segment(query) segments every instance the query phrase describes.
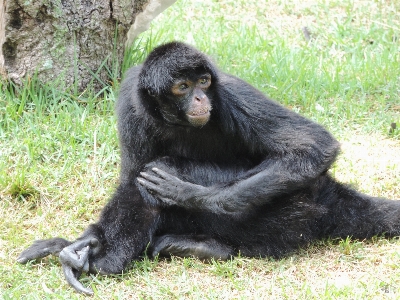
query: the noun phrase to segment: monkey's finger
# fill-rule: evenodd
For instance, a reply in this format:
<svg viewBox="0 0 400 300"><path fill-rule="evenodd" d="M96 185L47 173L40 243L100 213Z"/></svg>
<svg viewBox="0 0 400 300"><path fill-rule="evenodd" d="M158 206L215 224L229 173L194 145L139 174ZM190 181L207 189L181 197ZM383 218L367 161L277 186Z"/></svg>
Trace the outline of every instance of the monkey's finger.
<svg viewBox="0 0 400 300"><path fill-rule="evenodd" d="M164 193L164 190L162 189L157 185L151 182L146 180L146 179L139 177L138 176L137 180L139 184L140 184L148 190L154 193L161 195Z"/></svg>
<svg viewBox="0 0 400 300"><path fill-rule="evenodd" d="M177 202L169 198L165 197L158 197L158 199L162 201L164 203L170 205L176 205L177 203Z"/></svg>
<svg viewBox="0 0 400 300"><path fill-rule="evenodd" d="M75 250L71 249L68 246L61 251L59 256L60 260L63 265L67 265L72 267L76 269L80 269L83 267L84 263L84 262L80 260L80 256Z"/></svg>
<svg viewBox="0 0 400 300"><path fill-rule="evenodd" d="M175 176L172 175L160 169L156 168L152 168L152 171L159 175L162 178L166 180L178 181L182 181L180 179Z"/></svg>
<svg viewBox="0 0 400 300"><path fill-rule="evenodd" d="M92 295L94 294L92 290L89 288L84 287L80 281L79 283L79 281L75 274L73 269L70 266L66 265L63 264L62 266L64 275L66 280L70 286L71 286L77 291L84 294L88 295Z"/></svg>
<svg viewBox="0 0 400 300"><path fill-rule="evenodd" d="M27 263L28 261L45 257L51 254L51 253L48 248L40 249L33 249L29 248L25 250L24 250L17 259L17 262L23 264Z"/></svg>
<svg viewBox="0 0 400 300"><path fill-rule="evenodd" d="M42 258L51 254L56 255L65 247L71 243L65 239L59 238L53 238L51 239L34 241L34 243L28 248L23 251L17 259L17 262L24 264L31 260Z"/></svg>
<svg viewBox="0 0 400 300"><path fill-rule="evenodd" d="M95 247L99 246L100 243L98 239L96 238L92 238L90 241L90 247L93 248L97 248Z"/></svg>
<svg viewBox="0 0 400 300"><path fill-rule="evenodd" d="M87 272L89 269L89 252L90 248L91 247L87 246L81 249L82 250L75 252L77 253L79 257L79 261L82 265L82 271Z"/></svg>
<svg viewBox="0 0 400 300"><path fill-rule="evenodd" d="M165 181L164 179L159 176L155 176L145 172L140 172L140 176L146 179L146 180L156 184L160 184Z"/></svg>

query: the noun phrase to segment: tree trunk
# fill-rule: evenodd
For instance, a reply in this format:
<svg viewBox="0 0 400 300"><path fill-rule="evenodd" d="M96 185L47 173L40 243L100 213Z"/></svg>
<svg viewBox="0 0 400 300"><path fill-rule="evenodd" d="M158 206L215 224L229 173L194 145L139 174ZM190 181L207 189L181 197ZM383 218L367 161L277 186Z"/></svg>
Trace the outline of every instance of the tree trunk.
<svg viewBox="0 0 400 300"><path fill-rule="evenodd" d="M138 26L134 22L137 15L142 12L146 15L146 6L154 13L154 6L158 9L152 18L177 0L0 0L0 73L19 84L24 76L36 74L40 80L45 81L59 79L60 89L72 87L81 92L91 85L96 91L107 85L111 74L118 74L123 57L128 32L131 27Z"/></svg>

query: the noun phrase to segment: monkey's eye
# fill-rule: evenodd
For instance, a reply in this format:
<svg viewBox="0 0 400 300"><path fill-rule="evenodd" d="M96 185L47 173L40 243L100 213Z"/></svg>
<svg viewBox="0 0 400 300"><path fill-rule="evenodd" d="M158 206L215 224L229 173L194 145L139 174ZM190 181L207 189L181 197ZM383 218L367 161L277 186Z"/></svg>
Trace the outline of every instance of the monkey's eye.
<svg viewBox="0 0 400 300"><path fill-rule="evenodd" d="M199 84L207 84L209 80L208 78L201 78L199 82L201 83Z"/></svg>
<svg viewBox="0 0 400 300"><path fill-rule="evenodd" d="M180 84L178 88L179 88L180 91L184 91L189 88L188 84L184 83L182 84Z"/></svg>
<svg viewBox="0 0 400 300"><path fill-rule="evenodd" d="M183 96L187 94L190 90L192 87L192 83L189 81L178 81L172 86L171 90L172 94L176 95L177 96Z"/></svg>
<svg viewBox="0 0 400 300"><path fill-rule="evenodd" d="M207 73L208 74L201 75L198 81L198 83L202 89L207 89L211 84L211 75Z"/></svg>

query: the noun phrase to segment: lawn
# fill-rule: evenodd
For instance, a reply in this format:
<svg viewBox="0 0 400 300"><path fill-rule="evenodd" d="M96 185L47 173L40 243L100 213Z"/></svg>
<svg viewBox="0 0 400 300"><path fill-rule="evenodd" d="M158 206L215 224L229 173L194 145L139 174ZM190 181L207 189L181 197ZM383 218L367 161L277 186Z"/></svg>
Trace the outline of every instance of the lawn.
<svg viewBox="0 0 400 300"><path fill-rule="evenodd" d="M342 144L342 153L330 172L339 180L350 184L367 194L400 200L400 2L387 0L299 1L294 0L200 1L180 0L153 22L150 30L142 34L127 57L126 64L139 64L153 47L174 39L189 42L210 55L221 69L244 79L284 105L324 125ZM118 85L107 87L101 96L90 93L76 94L58 91L56 81L42 85L32 78L19 87L0 82L0 216L0 299L84 299L65 282L57 257L51 257L24 265L16 264L16 258L33 240L59 236L74 239L91 223L96 221L99 213L118 183L119 155L113 106L118 93ZM148 260L133 263L124 274L113 276L84 275L81 281L95 289L95 299L394 299L400 299L400 240L377 238L369 241L347 240L328 240L319 242L280 260L237 258L231 261L205 264L196 259Z"/></svg>

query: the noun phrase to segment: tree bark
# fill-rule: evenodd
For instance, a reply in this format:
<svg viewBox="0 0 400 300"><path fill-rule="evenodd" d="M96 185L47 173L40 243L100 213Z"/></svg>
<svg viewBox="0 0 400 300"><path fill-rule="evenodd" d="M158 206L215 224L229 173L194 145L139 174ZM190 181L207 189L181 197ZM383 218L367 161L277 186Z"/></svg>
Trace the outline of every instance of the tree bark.
<svg viewBox="0 0 400 300"><path fill-rule="evenodd" d="M5 0L0 0L0 78L4 78L6 77L6 73L4 67L4 59L3 52L1 46L4 44L5 40Z"/></svg>
<svg viewBox="0 0 400 300"><path fill-rule="evenodd" d="M157 14L177 0L0 0L0 75L6 76L19 84L24 76L36 74L40 80L45 81L58 79L60 89L73 87L77 91L84 91L89 85L98 91L109 83L110 74L118 74L122 62L128 30L134 25L136 15L140 13L144 14L156 4L158 8Z"/></svg>

